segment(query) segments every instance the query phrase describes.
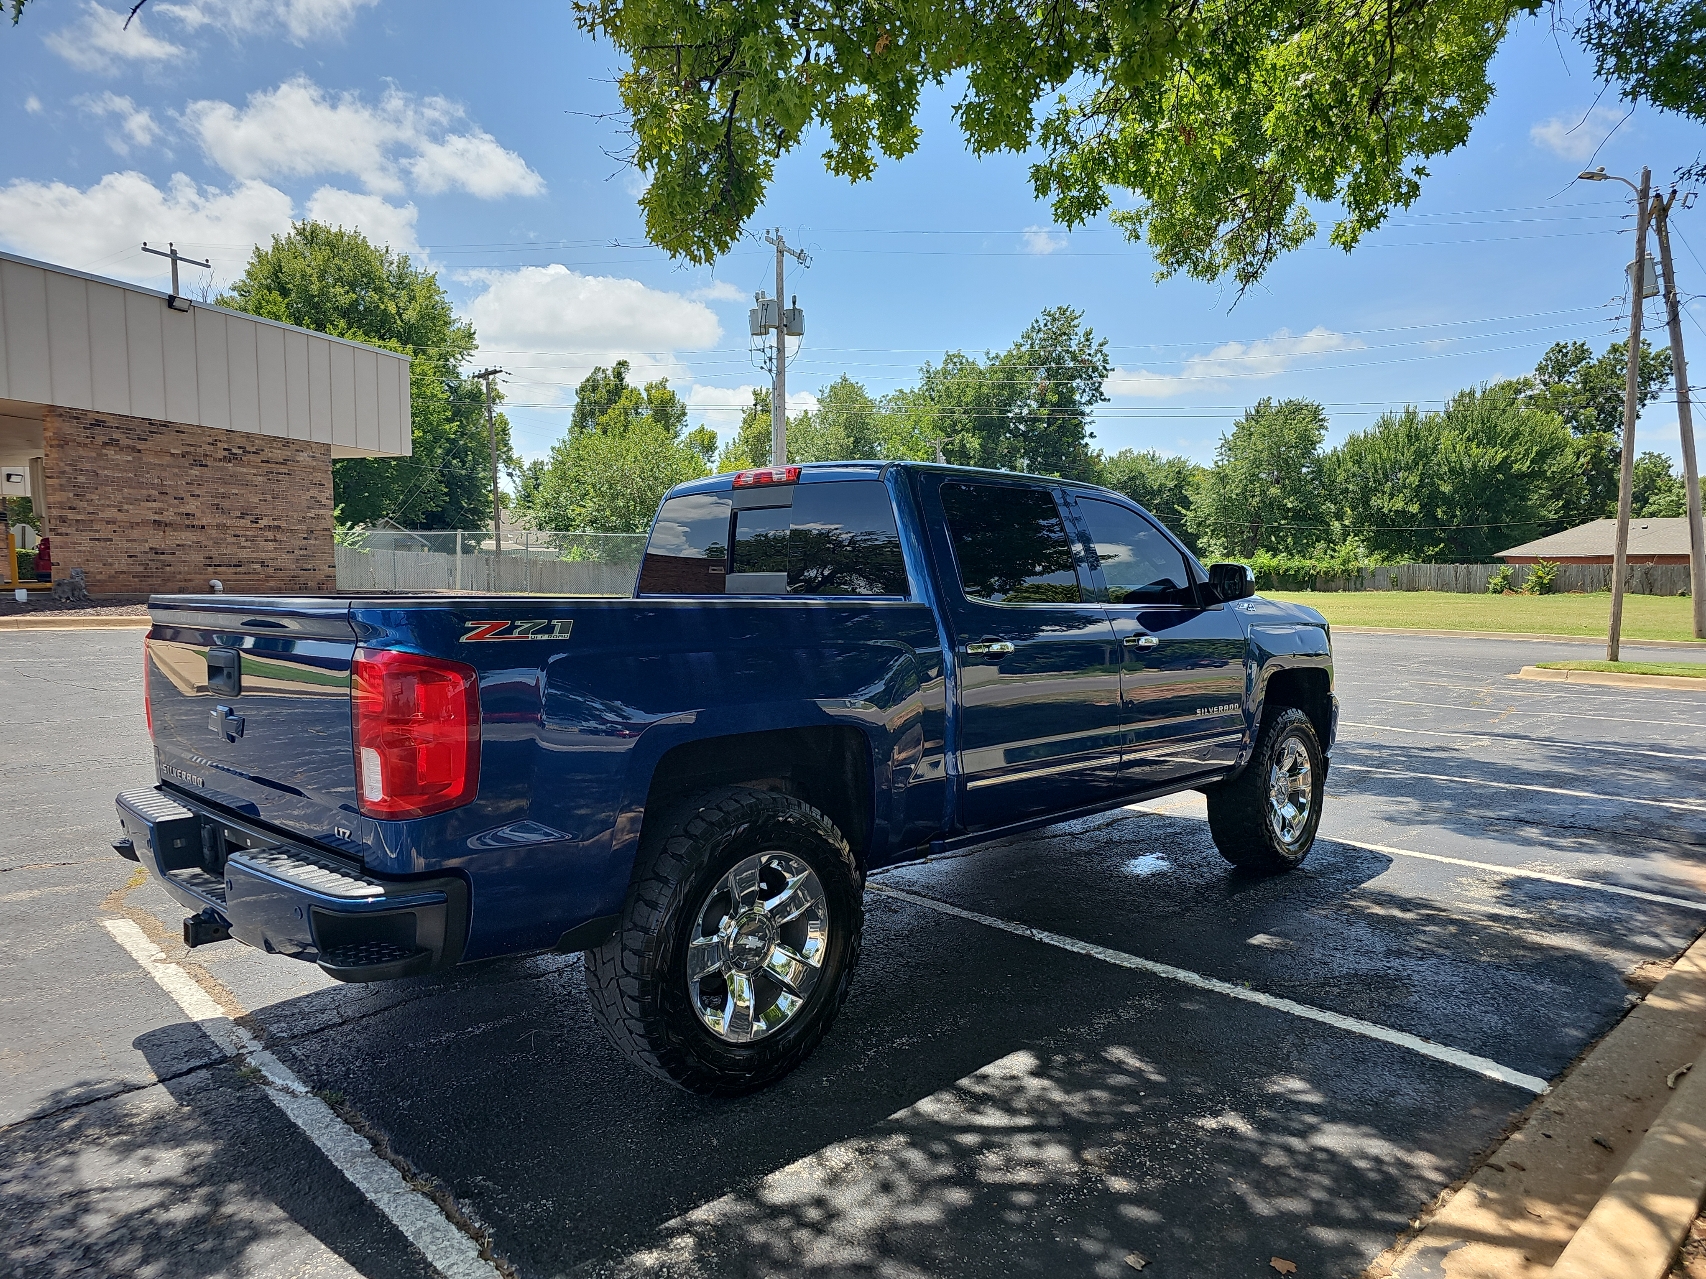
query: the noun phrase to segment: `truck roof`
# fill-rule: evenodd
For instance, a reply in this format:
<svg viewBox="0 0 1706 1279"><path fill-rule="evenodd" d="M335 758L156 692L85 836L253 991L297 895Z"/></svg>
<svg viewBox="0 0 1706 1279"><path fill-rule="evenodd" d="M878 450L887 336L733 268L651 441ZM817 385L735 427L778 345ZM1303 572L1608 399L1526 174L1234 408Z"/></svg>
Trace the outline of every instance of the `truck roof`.
<svg viewBox="0 0 1706 1279"><path fill-rule="evenodd" d="M1006 480L1027 480L1120 497L1114 491L1092 483L1064 479L1059 477L1004 470L909 460L881 461L877 459L800 463L800 483L866 478L889 469L899 469ZM667 496L726 491L732 488L734 477L741 472L725 472L676 486Z"/></svg>

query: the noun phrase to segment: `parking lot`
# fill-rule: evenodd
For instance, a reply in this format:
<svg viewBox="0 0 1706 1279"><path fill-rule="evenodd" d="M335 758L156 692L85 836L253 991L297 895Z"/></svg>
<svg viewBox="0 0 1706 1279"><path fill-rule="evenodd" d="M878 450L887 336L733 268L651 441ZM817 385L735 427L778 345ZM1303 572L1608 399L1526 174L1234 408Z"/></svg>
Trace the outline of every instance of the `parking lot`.
<svg viewBox="0 0 1706 1279"><path fill-rule="evenodd" d="M8 1275L431 1275L428 1261L139 965L102 920L133 920L302 1080L397 1156L519 1276L667 1274L1116 1275L1207 1276L1269 1275L1278 1256L1306 1277L1358 1275L1440 1191L1466 1175L1507 1127L1706 926L1706 695L1512 681L1525 662L1595 655L1592 645L1344 634L1335 638L1341 719L1320 840L1300 871L1272 878L1232 870L1212 848L1199 795L1183 794L872 877L863 959L851 1000L820 1051L775 1088L736 1102L696 1099L636 1074L604 1041L587 1010L578 957L551 954L379 986L337 986L311 967L225 943L187 953L173 941L182 912L111 853L113 793L153 781L140 698L138 632L0 634L7 786L0 790L0 899L10 975L0 996L0 1205Z"/></svg>

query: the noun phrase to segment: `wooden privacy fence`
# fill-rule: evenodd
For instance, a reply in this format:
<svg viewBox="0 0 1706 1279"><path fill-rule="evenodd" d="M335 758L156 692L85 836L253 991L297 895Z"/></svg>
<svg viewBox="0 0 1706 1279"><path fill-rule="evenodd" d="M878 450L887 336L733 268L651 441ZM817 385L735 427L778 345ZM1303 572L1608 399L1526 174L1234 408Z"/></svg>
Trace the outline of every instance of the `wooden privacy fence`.
<svg viewBox="0 0 1706 1279"><path fill-rule="evenodd" d="M1338 577L1316 576L1312 588L1319 591L1420 591L1485 594L1491 577L1504 566L1499 564L1408 564L1367 568L1353 576ZM1628 565L1624 589L1631 594L1680 596L1688 590L1688 567L1684 565ZM1560 564L1552 593L1607 592L1611 589L1612 565ZM1512 565L1512 589L1520 589L1530 573L1532 565Z"/></svg>
<svg viewBox="0 0 1706 1279"><path fill-rule="evenodd" d="M518 535L515 545L506 540L501 553L493 552L489 533L451 532L412 534L385 532L360 535L335 547L337 585L340 591L478 592L586 596L626 596L632 593L645 540L644 535Z"/></svg>

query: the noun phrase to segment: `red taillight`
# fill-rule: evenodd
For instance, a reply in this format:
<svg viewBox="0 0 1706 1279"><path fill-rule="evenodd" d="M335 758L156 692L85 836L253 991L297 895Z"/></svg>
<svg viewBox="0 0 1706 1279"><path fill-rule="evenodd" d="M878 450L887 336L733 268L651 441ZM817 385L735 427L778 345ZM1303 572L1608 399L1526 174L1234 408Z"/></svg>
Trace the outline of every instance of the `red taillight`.
<svg viewBox="0 0 1706 1279"><path fill-rule="evenodd" d="M360 811L371 817L396 820L432 815L471 801L479 791L480 719L477 672L467 665L395 650L357 649L352 666L352 719Z"/></svg>
<svg viewBox="0 0 1706 1279"><path fill-rule="evenodd" d="M795 465L742 471L736 473L732 481L733 487L742 488L773 484L794 483L798 481L802 467Z"/></svg>
<svg viewBox="0 0 1706 1279"><path fill-rule="evenodd" d="M143 647L144 657L143 688L144 697L145 719L148 732L152 738L152 713L150 687L150 679L152 667L149 638L145 634Z"/></svg>

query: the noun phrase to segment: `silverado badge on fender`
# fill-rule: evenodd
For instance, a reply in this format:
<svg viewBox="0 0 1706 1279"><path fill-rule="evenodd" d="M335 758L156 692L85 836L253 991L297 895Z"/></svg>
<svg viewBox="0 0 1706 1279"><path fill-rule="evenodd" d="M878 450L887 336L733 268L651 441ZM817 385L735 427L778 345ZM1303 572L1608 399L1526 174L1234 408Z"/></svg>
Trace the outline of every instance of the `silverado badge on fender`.
<svg viewBox="0 0 1706 1279"><path fill-rule="evenodd" d="M464 621L463 625L468 629L459 642L519 640L548 640L569 638L574 620L541 620Z"/></svg>

